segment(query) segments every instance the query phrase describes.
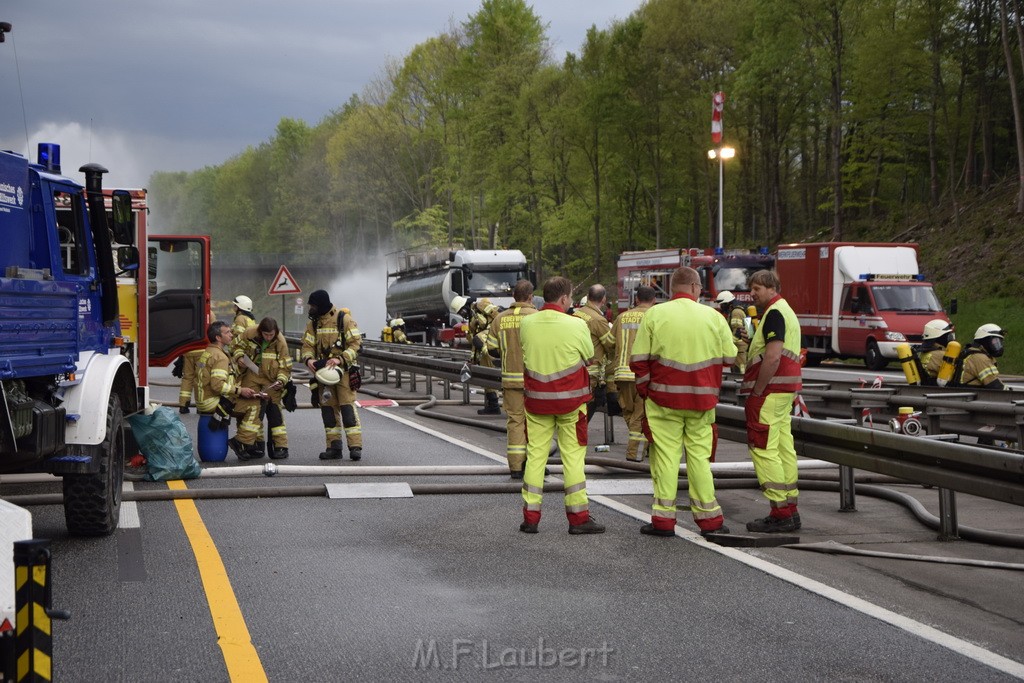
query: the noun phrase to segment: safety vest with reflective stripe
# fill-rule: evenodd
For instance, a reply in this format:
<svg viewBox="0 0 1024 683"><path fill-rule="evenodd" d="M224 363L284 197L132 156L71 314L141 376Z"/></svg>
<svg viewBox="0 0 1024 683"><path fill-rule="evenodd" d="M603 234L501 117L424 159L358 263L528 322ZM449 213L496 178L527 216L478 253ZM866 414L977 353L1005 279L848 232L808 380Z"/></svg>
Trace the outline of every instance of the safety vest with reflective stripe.
<svg viewBox="0 0 1024 683"><path fill-rule="evenodd" d="M612 327L612 335L615 342L614 357L614 380L619 381L635 381L635 374L630 368L630 361L634 342L644 316L654 303L642 303L620 314L615 320Z"/></svg>
<svg viewBox="0 0 1024 683"><path fill-rule="evenodd" d="M557 305L547 304L535 314L523 317L520 330L524 364L524 397L526 410L533 414L556 415L570 413L591 400L590 381L587 365L594 352L589 330L581 319L568 315Z"/></svg>
<svg viewBox="0 0 1024 683"><path fill-rule="evenodd" d="M573 315L581 319L586 323L591 335L591 340L594 347L594 353L589 372L596 377L601 377L603 373L603 366L606 355L610 355L614 351L615 341L608 323L601 311L593 303L588 302L585 306L575 309Z"/></svg>
<svg viewBox="0 0 1024 683"><path fill-rule="evenodd" d="M502 388L523 388L523 358L521 342L521 323L525 316L536 314L537 310L531 302L514 302L510 308L497 314L492 321L488 330L487 349L498 351L501 357L502 381Z"/></svg>
<svg viewBox="0 0 1024 683"><path fill-rule="evenodd" d="M685 295L676 295L672 300L654 306L644 316L634 342L630 364L639 394L663 407L686 410L709 410L717 405L724 369L735 362L736 348L728 323L719 312Z"/></svg>
<svg viewBox="0 0 1024 683"><path fill-rule="evenodd" d="M782 354L778 368L766 387L764 393L794 393L801 390L802 386L800 360L801 338L800 323L791 307L781 296L775 296L761 317L762 324L758 325L752 338L748 352L748 362L739 394L750 394L757 380L767 343L764 337L764 321L771 310L777 310L782 314L785 326L785 335Z"/></svg>

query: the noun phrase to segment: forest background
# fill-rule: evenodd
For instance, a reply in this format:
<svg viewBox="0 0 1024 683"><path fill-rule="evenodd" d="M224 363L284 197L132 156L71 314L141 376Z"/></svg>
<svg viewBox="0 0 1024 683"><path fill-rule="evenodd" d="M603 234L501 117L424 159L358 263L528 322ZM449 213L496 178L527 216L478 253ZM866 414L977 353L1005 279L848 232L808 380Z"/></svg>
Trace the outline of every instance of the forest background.
<svg viewBox="0 0 1024 683"><path fill-rule="evenodd" d="M424 246L522 249L541 279L560 273L581 284L615 281L615 261L622 250L717 245L719 161L709 160L712 95L725 91L723 143L738 150L724 165L724 243L730 249L804 241L915 241L921 244L922 267L945 303L957 298L957 337L965 343L981 323L994 322L1009 330L1003 371L1024 372L1024 317L1019 313L1024 237L1024 133L1019 98L1024 61L1020 0L654 0L606 28L592 27L579 51L552 55L542 20L524 0L484 0L476 13L383 67L377 79L314 125L284 117L269 140L215 166L188 173L157 172L149 181L150 201L160 231L212 234L217 258L242 260L262 255L293 264L334 259L342 270L375 255Z"/></svg>

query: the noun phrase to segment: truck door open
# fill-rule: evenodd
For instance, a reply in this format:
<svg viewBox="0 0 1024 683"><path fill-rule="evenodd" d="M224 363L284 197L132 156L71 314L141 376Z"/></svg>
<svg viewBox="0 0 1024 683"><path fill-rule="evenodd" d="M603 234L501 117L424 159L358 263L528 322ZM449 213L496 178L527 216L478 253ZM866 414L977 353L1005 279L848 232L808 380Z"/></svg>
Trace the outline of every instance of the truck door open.
<svg viewBox="0 0 1024 683"><path fill-rule="evenodd" d="M188 349L205 348L207 344L205 335L210 313L210 238L206 236L168 236L154 235L149 237L148 244L149 361L150 365L167 366Z"/></svg>

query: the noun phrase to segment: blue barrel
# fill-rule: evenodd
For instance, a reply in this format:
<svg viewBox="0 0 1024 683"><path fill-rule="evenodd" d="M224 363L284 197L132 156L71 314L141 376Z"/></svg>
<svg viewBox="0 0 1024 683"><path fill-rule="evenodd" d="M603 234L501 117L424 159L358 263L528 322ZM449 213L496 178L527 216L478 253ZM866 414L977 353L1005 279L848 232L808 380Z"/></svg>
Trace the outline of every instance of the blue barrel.
<svg viewBox="0 0 1024 683"><path fill-rule="evenodd" d="M228 429L210 430L211 415L200 415L198 427L198 455L203 462L220 462L226 459L228 447Z"/></svg>

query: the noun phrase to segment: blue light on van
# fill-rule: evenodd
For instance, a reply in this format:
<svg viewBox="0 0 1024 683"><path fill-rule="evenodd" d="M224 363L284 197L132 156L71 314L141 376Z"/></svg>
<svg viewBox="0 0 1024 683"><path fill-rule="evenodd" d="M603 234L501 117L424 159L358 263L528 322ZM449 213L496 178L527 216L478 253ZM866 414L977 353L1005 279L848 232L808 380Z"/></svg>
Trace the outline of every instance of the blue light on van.
<svg viewBox="0 0 1024 683"><path fill-rule="evenodd" d="M38 164L48 171L57 174L61 173L60 145L53 143L38 143Z"/></svg>

